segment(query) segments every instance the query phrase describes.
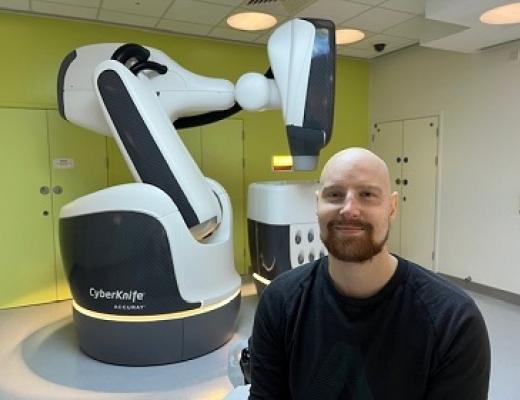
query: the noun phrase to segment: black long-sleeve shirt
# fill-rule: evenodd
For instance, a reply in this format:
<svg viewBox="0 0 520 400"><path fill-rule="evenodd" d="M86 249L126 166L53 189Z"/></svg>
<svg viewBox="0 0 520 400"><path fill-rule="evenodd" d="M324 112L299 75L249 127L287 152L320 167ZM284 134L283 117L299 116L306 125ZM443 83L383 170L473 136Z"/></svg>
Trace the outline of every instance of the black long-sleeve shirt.
<svg viewBox="0 0 520 400"><path fill-rule="evenodd" d="M336 290L328 272L328 260L326 257L278 276L263 292L256 312L251 343L251 399L372 400L487 400L490 368L490 347L485 323L474 301L461 290L433 273L399 257L396 272L381 291L368 299L356 299L343 296Z"/></svg>

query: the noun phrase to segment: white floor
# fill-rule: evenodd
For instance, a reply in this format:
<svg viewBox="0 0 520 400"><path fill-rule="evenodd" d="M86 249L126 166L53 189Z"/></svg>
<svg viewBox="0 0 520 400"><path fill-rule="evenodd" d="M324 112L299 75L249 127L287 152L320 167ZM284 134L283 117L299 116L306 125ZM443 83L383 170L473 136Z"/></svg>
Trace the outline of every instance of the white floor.
<svg viewBox="0 0 520 400"><path fill-rule="evenodd" d="M0 400L66 399L70 400L93 399L127 399L212 400L221 399L233 388L227 376L228 352L249 336L257 297L251 284L244 286L238 330L231 342L207 356L179 364L153 367L125 367L109 365L90 359L78 349L72 324L70 302L64 302L0 311ZM470 293L476 300L486 320L492 344L492 373L490 395L490 400L520 400L520 307L478 294Z"/></svg>

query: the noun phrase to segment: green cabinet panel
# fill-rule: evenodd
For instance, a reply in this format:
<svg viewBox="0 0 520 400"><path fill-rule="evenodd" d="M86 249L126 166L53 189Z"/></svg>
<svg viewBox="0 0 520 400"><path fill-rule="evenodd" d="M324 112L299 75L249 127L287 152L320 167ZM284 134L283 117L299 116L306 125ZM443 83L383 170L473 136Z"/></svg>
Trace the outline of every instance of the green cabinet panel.
<svg viewBox="0 0 520 400"><path fill-rule="evenodd" d="M70 298L70 292L62 264L59 240L59 212L64 205L79 197L107 187L107 170L106 137L81 128L62 119L56 110L47 111L49 139L52 194L54 225L54 236L56 251L57 300Z"/></svg>
<svg viewBox="0 0 520 400"><path fill-rule="evenodd" d="M107 145L108 167L108 185L113 186L121 184L135 182L135 180L131 174L121 153L114 139L112 138L107 138Z"/></svg>
<svg viewBox="0 0 520 400"><path fill-rule="evenodd" d="M184 129L178 131L179 136L190 153L192 157L200 168L202 168L202 153L201 132L201 128L197 127L192 128L188 128Z"/></svg>
<svg viewBox="0 0 520 400"><path fill-rule="evenodd" d="M5 308L54 301L56 292L53 239L53 219L50 189L49 162L49 151L45 111L35 110L0 109L0 148L2 152L0 159L0 165L2 188L0 199L1 220L0 229L0 308Z"/></svg>
<svg viewBox="0 0 520 400"><path fill-rule="evenodd" d="M205 175L219 182L226 190L231 200L233 211L234 254L237 271L243 275L247 272L244 259L245 245L245 233L246 219L244 195L243 143L243 120L233 120L229 119L201 127L202 149L202 169Z"/></svg>

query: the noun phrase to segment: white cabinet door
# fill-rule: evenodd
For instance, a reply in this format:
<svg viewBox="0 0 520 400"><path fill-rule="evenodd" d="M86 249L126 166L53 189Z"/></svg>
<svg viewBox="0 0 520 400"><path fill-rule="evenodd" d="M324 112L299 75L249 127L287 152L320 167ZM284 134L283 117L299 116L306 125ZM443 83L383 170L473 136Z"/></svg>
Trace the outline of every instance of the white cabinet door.
<svg viewBox="0 0 520 400"><path fill-rule="evenodd" d="M392 190L398 192L399 196L398 214L390 231L389 242L389 248L391 252L398 254L427 268L432 268L435 242L436 194L437 166L436 164L438 117L425 118L386 122L375 124L371 138L372 150L386 162L389 168Z"/></svg>
<svg viewBox="0 0 520 400"><path fill-rule="evenodd" d="M403 138L403 158L401 199L403 206L403 210L401 218L401 252L404 257L425 267L431 269L433 265L433 255L435 239L436 190L437 170L436 162L437 150L437 139L438 117L429 117L404 121Z"/></svg>
<svg viewBox="0 0 520 400"><path fill-rule="evenodd" d="M392 192L397 191L400 195L401 189L402 161L403 137L403 121L394 121L375 124L373 129L371 150L380 157L387 163L389 169L391 182L391 188ZM401 210L399 210L396 218L391 227L388 243L390 251L397 254L401 254Z"/></svg>

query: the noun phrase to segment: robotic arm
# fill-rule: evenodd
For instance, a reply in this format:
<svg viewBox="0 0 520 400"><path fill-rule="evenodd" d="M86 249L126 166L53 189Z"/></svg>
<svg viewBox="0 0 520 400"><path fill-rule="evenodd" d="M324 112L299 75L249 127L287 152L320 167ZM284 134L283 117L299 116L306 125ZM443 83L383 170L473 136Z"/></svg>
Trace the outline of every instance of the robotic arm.
<svg viewBox="0 0 520 400"><path fill-rule="evenodd" d="M333 24L327 21L309 21L297 19L280 26L267 43L272 72L265 75L246 73L234 86L230 81L197 75L183 68L161 51L133 44L100 44L81 47L70 53L63 61L58 75L58 105L63 118L83 127L114 138L136 182L104 189L77 199L62 208L60 214L60 240L64 265L73 297L73 314L81 349L96 359L117 364L148 365L181 361L199 356L219 347L231 338L239 309L241 280L234 267L231 205L228 196L219 184L204 177L176 132L176 128L212 122L244 109L282 108L290 147L296 169L314 169L320 149L330 140L333 106L335 48Z"/></svg>
<svg viewBox="0 0 520 400"><path fill-rule="evenodd" d="M175 131L175 126L195 126L202 117L210 115L213 121L243 109L255 111L271 108L282 108L290 148L296 170L310 170L316 167L319 152L330 140L333 115L335 63L335 45L334 26L330 21L294 19L280 26L269 39L268 50L272 74L248 73L242 76L235 85L226 80L201 76L186 70L159 50L131 44L97 44L79 48L70 53L61 64L58 80L58 103L62 117L85 128L114 137L136 181L149 183L162 189L173 199L195 237L201 238L209 234L218 224L220 217L220 207L199 170Z"/></svg>

